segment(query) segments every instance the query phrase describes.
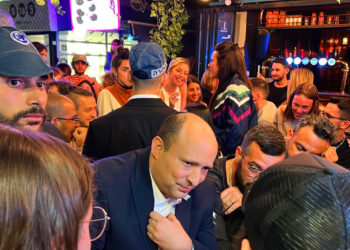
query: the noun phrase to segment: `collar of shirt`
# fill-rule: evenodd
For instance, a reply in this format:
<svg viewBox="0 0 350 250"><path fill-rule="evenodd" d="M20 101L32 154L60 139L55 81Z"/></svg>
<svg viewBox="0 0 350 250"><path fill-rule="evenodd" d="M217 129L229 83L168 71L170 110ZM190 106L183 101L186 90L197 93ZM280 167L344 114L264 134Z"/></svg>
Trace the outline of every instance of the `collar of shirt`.
<svg viewBox="0 0 350 250"><path fill-rule="evenodd" d="M166 199L159 189L154 180L150 170L150 175L152 183L153 194L154 198L154 211L156 211L166 217L170 212L174 213L175 211L175 206L182 202L182 199L170 198ZM187 201L191 196L187 194L183 199Z"/></svg>
<svg viewBox="0 0 350 250"><path fill-rule="evenodd" d="M161 98L157 95L151 94L138 94L136 95L132 95L129 99L129 100L134 99L145 98L149 98L156 99Z"/></svg>

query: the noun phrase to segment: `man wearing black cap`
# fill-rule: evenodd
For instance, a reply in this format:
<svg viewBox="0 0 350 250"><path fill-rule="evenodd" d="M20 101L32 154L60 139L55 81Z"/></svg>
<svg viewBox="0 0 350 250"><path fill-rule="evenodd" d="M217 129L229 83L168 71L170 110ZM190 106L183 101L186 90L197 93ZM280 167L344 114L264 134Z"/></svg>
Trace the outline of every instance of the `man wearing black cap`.
<svg viewBox="0 0 350 250"><path fill-rule="evenodd" d="M45 119L45 108L47 100L47 96L41 76L51 73L50 69L24 33L18 31L14 28L10 27L0 27L0 122L35 130L39 130Z"/></svg>
<svg viewBox="0 0 350 250"><path fill-rule="evenodd" d="M88 131L83 150L84 155L92 158L99 159L106 157L124 153L132 150L149 146L165 118L176 111L167 106L158 96L166 69L167 65L163 49L155 43L140 43L131 49L130 56L130 64L132 73L133 87L133 95L124 106L105 115L91 122Z"/></svg>
<svg viewBox="0 0 350 250"><path fill-rule="evenodd" d="M254 184L246 199L243 207L245 215L245 222L248 238L252 249L277 249L281 250L288 249L349 249L350 243L350 171L313 154L303 153L281 162L265 171Z"/></svg>

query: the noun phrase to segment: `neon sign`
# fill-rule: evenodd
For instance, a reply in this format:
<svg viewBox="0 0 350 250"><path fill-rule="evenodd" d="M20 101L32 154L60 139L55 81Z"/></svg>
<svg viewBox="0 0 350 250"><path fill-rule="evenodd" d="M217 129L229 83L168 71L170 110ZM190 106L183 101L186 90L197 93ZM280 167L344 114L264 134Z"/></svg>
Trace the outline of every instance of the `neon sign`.
<svg viewBox="0 0 350 250"><path fill-rule="evenodd" d="M120 27L120 15L119 0L70 0L71 10L71 16L72 20L73 30L118 30Z"/></svg>

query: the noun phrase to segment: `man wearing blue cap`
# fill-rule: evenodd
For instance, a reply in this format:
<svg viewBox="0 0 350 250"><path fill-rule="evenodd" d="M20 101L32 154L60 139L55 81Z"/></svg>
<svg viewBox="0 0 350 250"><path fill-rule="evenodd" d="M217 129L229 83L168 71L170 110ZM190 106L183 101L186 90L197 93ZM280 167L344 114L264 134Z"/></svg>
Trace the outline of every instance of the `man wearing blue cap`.
<svg viewBox="0 0 350 250"><path fill-rule="evenodd" d="M132 73L133 87L133 95L124 106L105 115L91 122L88 131L83 150L84 155L95 159L99 159L120 154L136 149L142 148L150 145L153 137L155 136L162 123L166 117L175 112L174 110L170 108L162 101L158 95L160 91L162 81L165 75L167 65L163 49L155 43L140 43L132 47L129 58Z"/></svg>
<svg viewBox="0 0 350 250"><path fill-rule="evenodd" d="M24 33L18 31L12 27L0 27L0 123L5 123L17 126L24 127L35 130L39 130L41 125L45 120L45 108L47 100L47 96L41 76L49 74L51 71L50 69Z"/></svg>

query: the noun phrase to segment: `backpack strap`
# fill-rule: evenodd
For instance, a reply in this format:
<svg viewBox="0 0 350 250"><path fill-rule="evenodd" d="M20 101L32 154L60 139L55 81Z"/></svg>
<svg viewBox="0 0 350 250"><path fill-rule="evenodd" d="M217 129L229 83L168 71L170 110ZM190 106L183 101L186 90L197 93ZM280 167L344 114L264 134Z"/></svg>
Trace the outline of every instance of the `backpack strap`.
<svg viewBox="0 0 350 250"><path fill-rule="evenodd" d="M95 99L97 102L97 96L95 90L93 86L95 84L93 81L91 84L91 82L87 80L84 80L80 82L77 86L80 86L85 83L88 84L91 90L91 92L92 92Z"/></svg>

